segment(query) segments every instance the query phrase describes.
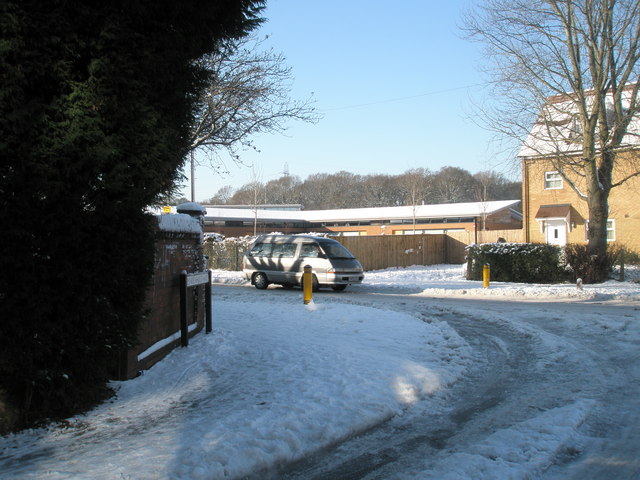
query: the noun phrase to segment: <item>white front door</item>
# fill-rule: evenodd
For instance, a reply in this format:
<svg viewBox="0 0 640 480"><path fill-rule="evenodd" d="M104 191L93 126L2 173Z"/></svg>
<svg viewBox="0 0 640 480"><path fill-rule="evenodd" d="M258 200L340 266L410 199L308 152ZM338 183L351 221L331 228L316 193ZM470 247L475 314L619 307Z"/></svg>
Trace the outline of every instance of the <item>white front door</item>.
<svg viewBox="0 0 640 480"><path fill-rule="evenodd" d="M546 242L552 244L564 246L566 243L566 222L563 220L546 220Z"/></svg>

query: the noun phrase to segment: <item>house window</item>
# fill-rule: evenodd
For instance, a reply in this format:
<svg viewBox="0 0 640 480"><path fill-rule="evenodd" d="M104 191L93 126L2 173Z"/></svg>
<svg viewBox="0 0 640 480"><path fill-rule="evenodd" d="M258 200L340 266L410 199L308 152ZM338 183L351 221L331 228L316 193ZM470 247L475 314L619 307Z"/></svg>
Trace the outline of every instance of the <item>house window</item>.
<svg viewBox="0 0 640 480"><path fill-rule="evenodd" d="M555 171L545 172L544 183L544 189L563 189L563 181L561 176L559 172Z"/></svg>
<svg viewBox="0 0 640 480"><path fill-rule="evenodd" d="M609 242L614 241L616 240L615 229L615 220L611 219L607 220L606 230L607 240ZM588 219L585 223L585 240L588 241L588 227L589 223Z"/></svg>

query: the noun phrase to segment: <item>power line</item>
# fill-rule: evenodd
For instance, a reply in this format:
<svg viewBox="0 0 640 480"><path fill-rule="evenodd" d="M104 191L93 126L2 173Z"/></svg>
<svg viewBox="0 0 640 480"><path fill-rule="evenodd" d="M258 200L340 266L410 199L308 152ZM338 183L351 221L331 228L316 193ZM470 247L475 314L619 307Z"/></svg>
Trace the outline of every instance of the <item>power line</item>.
<svg viewBox="0 0 640 480"><path fill-rule="evenodd" d="M326 109L322 110L325 112L336 111L357 108L380 104L398 102L427 96L436 95L447 93L455 91L462 90L482 85L477 83L470 85L435 91L420 94L409 96L375 101L366 103Z"/></svg>

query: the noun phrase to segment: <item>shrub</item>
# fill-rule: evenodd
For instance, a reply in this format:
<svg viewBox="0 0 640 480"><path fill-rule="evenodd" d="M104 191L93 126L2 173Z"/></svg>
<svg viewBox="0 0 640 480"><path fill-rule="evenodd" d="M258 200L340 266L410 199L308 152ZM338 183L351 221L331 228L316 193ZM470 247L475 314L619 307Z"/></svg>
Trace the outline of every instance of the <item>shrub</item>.
<svg viewBox="0 0 640 480"><path fill-rule="evenodd" d="M640 254L637 252L629 249L622 245L615 244L616 252L614 260L614 265L619 265L622 263L628 265L640 265Z"/></svg>
<svg viewBox="0 0 640 480"><path fill-rule="evenodd" d="M606 281L613 269L614 264L621 258L622 247L614 244L608 245L606 255L602 257L590 255L586 244L569 244L564 247L564 256L568 271L574 281L581 277L583 283L598 283Z"/></svg>
<svg viewBox="0 0 640 480"><path fill-rule="evenodd" d="M203 248L204 254L207 258L207 268L237 271L242 270L242 257L249 247L255 238L251 236L228 238L215 237L210 235L205 240Z"/></svg>
<svg viewBox="0 0 640 480"><path fill-rule="evenodd" d="M482 271L485 264L490 264L491 280L495 281L533 283L554 283L564 279L564 272L560 265L560 259L561 251L560 247L548 244L496 243L488 243L467 246L467 259L468 263L467 280L482 280Z"/></svg>
<svg viewBox="0 0 640 480"><path fill-rule="evenodd" d="M100 2L96 3L11 0L3 2L0 23L3 34L0 62L3 89L0 98L0 152L4 168L0 177L0 230L4 236L0 257L0 416L0 429L16 429L79 412L108 395L109 370L117 356L135 343L154 260L153 219L144 211L180 180L180 168L189 149L189 126L196 100L209 73L194 60L213 50L224 40L242 36L259 23L260 0L205 2Z"/></svg>

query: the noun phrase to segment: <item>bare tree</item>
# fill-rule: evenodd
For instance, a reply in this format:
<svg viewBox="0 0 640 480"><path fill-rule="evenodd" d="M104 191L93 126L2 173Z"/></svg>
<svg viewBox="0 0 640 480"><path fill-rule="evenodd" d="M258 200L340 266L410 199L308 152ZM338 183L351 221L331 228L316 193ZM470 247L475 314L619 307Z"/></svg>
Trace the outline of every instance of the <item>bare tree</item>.
<svg viewBox="0 0 640 480"><path fill-rule="evenodd" d="M467 170L457 167L444 167L432 176L431 183L431 187L433 192L432 203L440 204L445 203L471 202L476 200L475 193L475 189L476 183L473 177Z"/></svg>
<svg viewBox="0 0 640 480"><path fill-rule="evenodd" d="M283 175L280 178L268 181L265 186L266 203L273 204L295 204L300 203L301 199L300 192L300 187L302 183L299 177L294 175Z"/></svg>
<svg viewBox="0 0 640 480"><path fill-rule="evenodd" d="M229 202L233 195L233 188L229 185L225 185L218 190L214 196L205 201L205 203L213 205L223 205Z"/></svg>
<svg viewBox="0 0 640 480"><path fill-rule="evenodd" d="M283 133L289 121L296 120L315 123L320 118L312 106L311 99L296 101L289 97L293 81L291 68L285 65L285 56L272 50L262 50L262 40L250 37L226 45L216 54L211 54L201 58L200 62L209 72L208 85L199 99L191 132L191 160L192 170L197 160L193 152L200 150L207 154L208 165L216 170L223 168L224 162L221 154L226 153L234 161L241 163L239 150L245 148L255 148L253 141L254 136L261 133ZM192 196L195 194L192 174Z"/></svg>
<svg viewBox="0 0 640 480"><path fill-rule="evenodd" d="M500 173L491 171L481 171L474 174L473 177L476 183L476 201L483 201L522 199L522 182L518 181L510 180Z"/></svg>
<svg viewBox="0 0 640 480"><path fill-rule="evenodd" d="M254 201L256 186L253 182L251 182L241 186L237 189L235 191L227 203L227 204L232 205L239 205L246 206L253 205Z"/></svg>
<svg viewBox="0 0 640 480"><path fill-rule="evenodd" d="M466 170L455 167L444 167L435 174L424 168L411 169L402 174L394 176L381 174L369 175L358 175L344 171L331 174L319 173L310 175L302 182L298 176L286 175L263 184L255 179L233 192L226 188L221 189L213 198L229 198L226 203L240 205L301 203L306 210L326 209L381 207L438 203L472 202L505 199L518 199L521 195L521 183L510 181L500 174L492 172L482 172L472 175Z"/></svg>
<svg viewBox="0 0 640 480"><path fill-rule="evenodd" d="M429 171L423 168L417 168L408 170L398 178L400 184L405 194L405 205L407 204L412 206L413 227L413 231L415 234L416 220L416 211L417 207L421 202L423 205L425 198L425 194L428 188L428 178L430 175Z"/></svg>
<svg viewBox="0 0 640 480"><path fill-rule="evenodd" d="M340 172L329 174L312 174L305 180L301 186L301 199L306 209L338 209L356 207L361 204L361 186L363 183L363 177L346 171L338 171Z"/></svg>
<svg viewBox="0 0 640 480"><path fill-rule="evenodd" d="M334 208L333 205L329 206L327 204L327 195L324 187L329 184L329 174L323 173L317 173L308 176L301 186L301 202L304 206L305 209L312 210L326 208Z"/></svg>
<svg viewBox="0 0 640 480"><path fill-rule="evenodd" d="M500 100L493 109L483 111L487 124L495 130L520 140L527 138L524 146L531 154L547 158L582 199L587 202L589 215L588 252L597 258L603 258L606 253L606 226L608 214L608 201L611 190L640 173L638 156L623 155L623 151L632 141L633 119L639 115L638 95L640 47L640 3L635 0L487 0L466 18L465 23L470 37L484 43L487 53L493 60L491 73L496 91L493 97Z"/></svg>
<svg viewBox="0 0 640 480"><path fill-rule="evenodd" d="M252 201L251 203L254 216L253 227L253 235L255 236L257 233L257 228L258 206L265 203L263 197L261 200L261 193L264 197L265 188L261 180L261 173L254 167L251 172L251 181L249 184L251 191L252 197Z"/></svg>
<svg viewBox="0 0 640 480"><path fill-rule="evenodd" d="M382 174L366 175L363 183L360 197L363 202L357 205L359 207L375 207L402 206L404 199L404 194L397 180L398 177Z"/></svg>

